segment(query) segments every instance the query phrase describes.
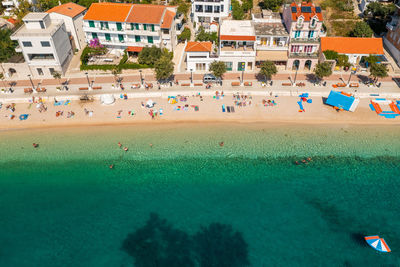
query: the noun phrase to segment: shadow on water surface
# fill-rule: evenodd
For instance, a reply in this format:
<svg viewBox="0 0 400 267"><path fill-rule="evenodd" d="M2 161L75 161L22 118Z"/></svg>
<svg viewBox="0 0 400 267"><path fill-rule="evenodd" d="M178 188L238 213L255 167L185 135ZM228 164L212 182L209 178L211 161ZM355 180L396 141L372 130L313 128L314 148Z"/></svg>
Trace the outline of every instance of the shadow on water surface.
<svg viewBox="0 0 400 267"><path fill-rule="evenodd" d="M144 226L129 234L122 243L122 249L133 258L136 267L161 267L165 266L172 267L176 266L183 267L199 266L204 267L232 267L249 266L248 253L248 246L241 233L237 232L229 225L217 223L213 223L206 227L203 226L197 233L191 235L181 230L174 228L167 220L160 218L158 214L151 213L150 217Z"/></svg>

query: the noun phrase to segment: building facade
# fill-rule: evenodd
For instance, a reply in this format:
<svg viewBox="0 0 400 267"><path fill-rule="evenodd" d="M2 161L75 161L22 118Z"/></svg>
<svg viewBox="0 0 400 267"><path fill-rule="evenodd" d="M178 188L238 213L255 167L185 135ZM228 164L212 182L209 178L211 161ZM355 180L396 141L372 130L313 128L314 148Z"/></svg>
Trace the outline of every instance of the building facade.
<svg viewBox="0 0 400 267"><path fill-rule="evenodd" d="M53 72L57 71L64 74L73 55L72 49L66 29L64 21L60 20L51 20L49 13L28 13L23 19L24 24L17 31L12 34L11 39L18 41L18 46L15 51L22 53L27 64L30 69L31 75L35 77L51 77Z"/></svg>
<svg viewBox="0 0 400 267"><path fill-rule="evenodd" d="M256 36L256 66L259 67L264 61L269 60L274 62L278 66L285 68L287 63L288 57L289 38L289 34L279 13L263 10L262 14L253 14L253 24Z"/></svg>
<svg viewBox="0 0 400 267"><path fill-rule="evenodd" d="M320 41L320 36L326 36L322 26L323 22L323 19L320 7L317 7L310 2L303 2L299 5L294 2L293 3L284 7L283 16L284 22L290 37L290 42L288 50L288 54L287 69L300 70L312 70L318 62L318 57Z"/></svg>
<svg viewBox="0 0 400 267"><path fill-rule="evenodd" d="M386 47L389 51L398 66L400 66L400 22L399 18L400 8L399 3L396 1L397 12L392 18L391 22L387 23L386 27L388 31L386 35L383 39Z"/></svg>
<svg viewBox="0 0 400 267"><path fill-rule="evenodd" d="M78 5L74 3L70 2L70 3L63 4L55 7L47 11L50 15L51 20L63 20L68 33L70 38L71 44L73 48L79 50L84 48L86 43L85 35L83 31L83 18L87 11L85 7Z"/></svg>
<svg viewBox="0 0 400 267"><path fill-rule="evenodd" d="M214 61L219 58L217 56L212 54L212 42L188 42L185 47L186 57L186 67L187 65L186 72L205 72L209 71L209 65Z"/></svg>
<svg viewBox="0 0 400 267"><path fill-rule="evenodd" d="M192 0L191 15L192 21L196 23L196 30L202 25L206 31L210 31L210 23L214 22L221 23L221 20L229 16L230 10L231 0Z"/></svg>
<svg viewBox="0 0 400 267"><path fill-rule="evenodd" d="M150 46L164 47L173 52L177 42L177 25L181 25L182 16L176 15L176 7L169 7L156 5L138 4L104 3L93 3L84 17L83 29L87 44L93 39L99 39L100 43L107 47L113 52L121 54L125 49L130 52L140 52L143 47Z"/></svg>
<svg viewBox="0 0 400 267"><path fill-rule="evenodd" d="M219 60L225 62L228 71L253 71L255 67L256 45L256 36L251 20L223 20L220 29L219 56Z"/></svg>

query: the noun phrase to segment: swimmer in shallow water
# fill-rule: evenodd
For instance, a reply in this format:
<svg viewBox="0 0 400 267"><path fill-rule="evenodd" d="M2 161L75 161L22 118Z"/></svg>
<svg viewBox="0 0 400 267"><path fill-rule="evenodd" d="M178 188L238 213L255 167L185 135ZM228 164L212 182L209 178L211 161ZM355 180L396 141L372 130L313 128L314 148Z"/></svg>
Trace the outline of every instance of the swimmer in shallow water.
<svg viewBox="0 0 400 267"><path fill-rule="evenodd" d="M307 158L308 161L312 161L312 158L310 157Z"/></svg>
<svg viewBox="0 0 400 267"><path fill-rule="evenodd" d="M151 142L149 145L152 149L153 145Z"/></svg>
<svg viewBox="0 0 400 267"><path fill-rule="evenodd" d="M113 169L114 168L114 164L112 164L108 166L110 167L108 168Z"/></svg>
<svg viewBox="0 0 400 267"><path fill-rule="evenodd" d="M223 141L218 144L222 147L224 146L224 142Z"/></svg>
<svg viewBox="0 0 400 267"><path fill-rule="evenodd" d="M128 150L128 148L126 147L124 147L124 151L127 152Z"/></svg>
<svg viewBox="0 0 400 267"><path fill-rule="evenodd" d="M122 145L120 142L119 143L118 141L118 145L121 149Z"/></svg>
<svg viewBox="0 0 400 267"><path fill-rule="evenodd" d="M297 161L293 162L297 165L301 164Z"/></svg>
<svg viewBox="0 0 400 267"><path fill-rule="evenodd" d="M35 143L33 143L33 146L34 148L38 148L39 144Z"/></svg>

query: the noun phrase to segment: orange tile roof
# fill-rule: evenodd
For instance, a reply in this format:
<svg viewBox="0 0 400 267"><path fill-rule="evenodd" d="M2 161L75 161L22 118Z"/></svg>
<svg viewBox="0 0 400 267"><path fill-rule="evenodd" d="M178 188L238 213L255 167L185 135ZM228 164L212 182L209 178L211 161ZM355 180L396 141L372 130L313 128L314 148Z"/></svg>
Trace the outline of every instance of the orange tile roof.
<svg viewBox="0 0 400 267"><path fill-rule="evenodd" d="M290 6L290 10L292 17L292 21L297 21L297 19L301 16L305 17L304 18L304 21L310 21L316 15L319 21L323 21L323 18L322 13L318 13L317 14L315 5L310 2L308 3L303 1L299 7L295 2L291 2L293 3ZM301 11L301 7L310 7L311 12L310 13L306 13ZM292 7L296 7L297 12L293 13L291 9Z"/></svg>
<svg viewBox="0 0 400 267"><path fill-rule="evenodd" d="M383 45L382 38L368 38L346 37L321 37L321 51L331 50L335 51L341 54L369 54L382 55L384 54L383 49Z"/></svg>
<svg viewBox="0 0 400 267"><path fill-rule="evenodd" d="M212 48L212 43L210 42L188 42L186 48L185 47L185 52L211 52Z"/></svg>
<svg viewBox="0 0 400 267"><path fill-rule="evenodd" d="M77 4L70 2L57 6L56 6L46 11L48 13L56 13L71 17L72 19L86 10L86 8Z"/></svg>
<svg viewBox="0 0 400 267"><path fill-rule="evenodd" d="M171 28L171 25L176 13L172 11L168 10L167 10L164 16L163 21L161 27L162 28L167 29Z"/></svg>
<svg viewBox="0 0 400 267"><path fill-rule="evenodd" d="M256 39L256 37L254 36L243 36L227 35L221 35L220 38L220 40L233 41L255 41Z"/></svg>
<svg viewBox="0 0 400 267"><path fill-rule="evenodd" d="M167 7L159 5L141 4L134 4L132 10L126 20L126 22L135 23L156 24L161 24L161 20L163 16L165 8Z"/></svg>
<svg viewBox="0 0 400 267"><path fill-rule="evenodd" d="M84 20L111 21L120 22L125 22L126 19L133 5L129 4L115 3L109 3L105 2L103 3L92 3L88 11L84 17Z"/></svg>
<svg viewBox="0 0 400 267"><path fill-rule="evenodd" d="M143 49L143 47L133 46L128 46L126 50L129 52L141 52Z"/></svg>

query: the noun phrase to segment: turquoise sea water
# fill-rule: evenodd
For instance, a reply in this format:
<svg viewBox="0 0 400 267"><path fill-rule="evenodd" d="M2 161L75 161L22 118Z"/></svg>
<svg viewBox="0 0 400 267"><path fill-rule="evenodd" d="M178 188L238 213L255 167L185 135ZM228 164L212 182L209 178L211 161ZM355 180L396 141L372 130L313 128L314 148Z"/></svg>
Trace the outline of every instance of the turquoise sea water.
<svg viewBox="0 0 400 267"><path fill-rule="evenodd" d="M260 266L400 266L400 128L396 126L301 126L242 124L169 124L157 126L142 125L118 127L102 127L28 130L0 132L0 266ZM384 237L393 252L385 254L376 252L364 243L363 235L377 235ZM307 157L312 157L311 163L298 165L293 163ZM130 148L126 153L117 146L118 141ZM33 141L41 144L37 150L32 147Z"/></svg>

